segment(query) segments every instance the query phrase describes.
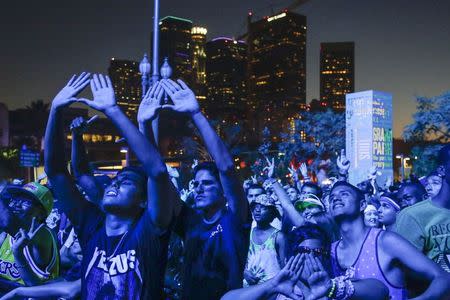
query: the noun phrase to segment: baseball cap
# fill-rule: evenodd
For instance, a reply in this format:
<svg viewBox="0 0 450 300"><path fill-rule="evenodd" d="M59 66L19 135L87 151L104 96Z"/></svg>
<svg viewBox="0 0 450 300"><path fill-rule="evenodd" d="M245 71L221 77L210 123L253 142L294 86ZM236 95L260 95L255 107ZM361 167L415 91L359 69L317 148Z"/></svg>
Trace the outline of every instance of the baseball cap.
<svg viewBox="0 0 450 300"><path fill-rule="evenodd" d="M21 186L13 185L9 185L4 189L12 195L16 194L16 195L20 194L28 196L37 201L44 209L47 215L49 215L53 207L54 198L50 190L46 187L36 182L31 182Z"/></svg>
<svg viewBox="0 0 450 300"><path fill-rule="evenodd" d="M305 209L309 207L316 206L321 207L319 208L324 209L324 206L320 199L317 196L313 194L306 194L303 200L299 200L294 203L295 208L299 211L303 211Z"/></svg>

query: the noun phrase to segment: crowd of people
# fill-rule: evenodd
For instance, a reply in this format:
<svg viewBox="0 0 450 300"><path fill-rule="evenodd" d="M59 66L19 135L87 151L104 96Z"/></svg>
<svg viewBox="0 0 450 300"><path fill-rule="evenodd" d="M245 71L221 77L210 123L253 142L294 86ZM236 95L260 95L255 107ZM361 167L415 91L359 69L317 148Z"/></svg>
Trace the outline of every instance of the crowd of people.
<svg viewBox="0 0 450 300"><path fill-rule="evenodd" d="M73 76L52 101L45 137L44 157L47 182L13 182L0 184L0 299L183 299L188 300L297 299L450 299L450 144L446 145L436 155L440 166L426 178L415 178L395 184L390 180L379 187L376 168L370 170L366 180L355 186L347 182L350 164L343 150L335 161L339 173L322 181L312 180L314 172L303 162L298 169L291 165L286 176L276 178L276 159L267 157L264 172L242 182L234 167L234 158L201 111L193 91L181 80L162 79L146 92L139 108L136 126L117 105L109 76L84 73ZM81 135L94 119L75 118L70 127L72 135L71 168L64 147L66 136L63 121L64 110L73 103L81 103L106 115L124 138L140 164L123 168L113 177L93 175ZM178 181L178 171L166 165L155 140L152 123L163 109L190 117L213 161L195 162L192 167L192 179L185 188ZM94 99L77 98L88 84ZM161 101L165 94L171 102Z"/></svg>

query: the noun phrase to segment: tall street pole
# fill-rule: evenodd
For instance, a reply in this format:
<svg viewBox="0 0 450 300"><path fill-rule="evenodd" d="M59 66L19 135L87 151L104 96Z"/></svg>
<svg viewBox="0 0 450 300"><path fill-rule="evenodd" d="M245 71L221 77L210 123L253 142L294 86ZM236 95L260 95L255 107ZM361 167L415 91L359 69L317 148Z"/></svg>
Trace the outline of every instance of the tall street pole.
<svg viewBox="0 0 450 300"><path fill-rule="evenodd" d="M153 30L153 64L152 81L152 85L156 83L159 79L159 0L154 0L154 7ZM159 115L152 122L152 129L154 137L154 140L157 146L159 143Z"/></svg>
<svg viewBox="0 0 450 300"><path fill-rule="evenodd" d="M159 0L154 0L154 9L153 30L153 62L152 85L156 83L159 79Z"/></svg>

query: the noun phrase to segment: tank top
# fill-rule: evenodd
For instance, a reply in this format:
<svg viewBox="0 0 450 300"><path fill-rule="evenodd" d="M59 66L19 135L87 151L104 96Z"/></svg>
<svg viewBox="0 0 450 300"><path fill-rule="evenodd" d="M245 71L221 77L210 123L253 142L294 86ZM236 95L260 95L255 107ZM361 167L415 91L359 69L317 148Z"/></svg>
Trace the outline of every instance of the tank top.
<svg viewBox="0 0 450 300"><path fill-rule="evenodd" d="M253 241L253 232L254 228L252 228L250 234L250 243L245 270L249 271L255 276L259 279L258 283L264 282L270 279L276 275L281 269L280 265L278 261L278 257L276 249L276 236L279 230L275 230L261 245ZM244 287L250 286L244 278L243 283Z"/></svg>
<svg viewBox="0 0 450 300"><path fill-rule="evenodd" d="M24 285L24 283L18 270L12 250L13 239L11 235L7 235L0 248L0 278L1 278ZM53 235L50 229L44 226L45 229L48 230L52 238L52 258L48 266L44 270L40 269L33 259L27 245L24 249L24 255L32 270L38 277L45 281L56 279L59 275L59 254L56 240Z"/></svg>
<svg viewBox="0 0 450 300"><path fill-rule="evenodd" d="M356 260L352 266L346 270L340 266L337 255L337 248L340 242L340 240L332 244L331 252L332 264L332 269L335 276L340 276L346 274L351 278L358 279L365 279L372 278L381 281L389 290L389 298L393 300L400 300L407 299L406 288L396 286L390 283L380 267L378 256L378 239L382 230L377 228L371 228L368 232L360 249Z"/></svg>

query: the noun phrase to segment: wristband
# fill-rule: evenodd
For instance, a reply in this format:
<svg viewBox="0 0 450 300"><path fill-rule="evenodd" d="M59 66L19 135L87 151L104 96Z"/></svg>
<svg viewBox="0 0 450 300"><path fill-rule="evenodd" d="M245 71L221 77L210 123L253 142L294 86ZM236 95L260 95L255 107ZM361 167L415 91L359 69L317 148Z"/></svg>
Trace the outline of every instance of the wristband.
<svg viewBox="0 0 450 300"><path fill-rule="evenodd" d="M332 282L332 286L329 291L327 295L328 298L332 299L334 295L334 293L336 289L336 282L334 278L330 281Z"/></svg>

